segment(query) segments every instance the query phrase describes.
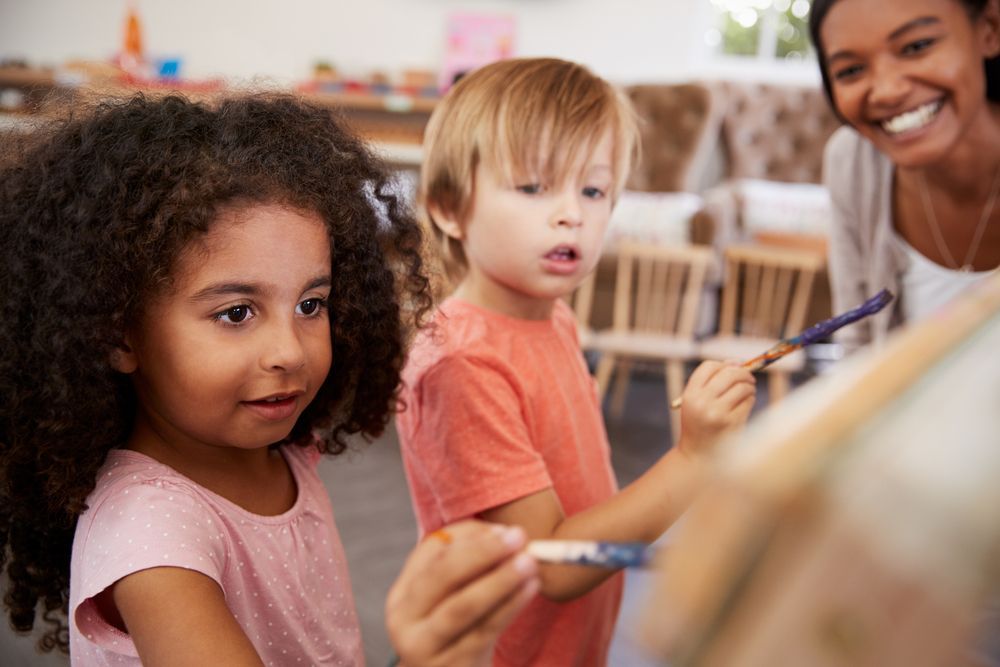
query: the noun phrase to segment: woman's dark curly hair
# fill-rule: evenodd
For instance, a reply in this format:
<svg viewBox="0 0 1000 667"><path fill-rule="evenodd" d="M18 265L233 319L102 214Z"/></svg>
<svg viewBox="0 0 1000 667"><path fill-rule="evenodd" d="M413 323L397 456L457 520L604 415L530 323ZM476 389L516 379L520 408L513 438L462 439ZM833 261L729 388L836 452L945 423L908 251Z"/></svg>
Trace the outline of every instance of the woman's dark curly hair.
<svg viewBox="0 0 1000 667"><path fill-rule="evenodd" d="M812 43L816 50L824 91L828 101L834 112L839 116L833 93L832 84L827 65L826 54L821 36L822 26L828 13L839 0L813 0L810 11L809 22L809 30ZM1000 55L984 60L984 68L986 84L986 98L992 102L1000 102ZM992 0L953 0L960 3L967 12L971 19L975 20L979 18ZM872 2L872 9L877 10L878 2Z"/></svg>
<svg viewBox="0 0 1000 667"><path fill-rule="evenodd" d="M379 436L394 411L407 338L431 307L430 295L421 256L421 231L408 206L398 199L383 165L326 110L288 96L250 96L202 104L175 95L157 99L140 97L92 105L22 139L0 142L6 153L0 157L0 576L5 568L9 581L3 600L16 631L31 631L38 612L49 626L38 644L44 650L69 647L66 621L71 545L75 524L108 451L124 445L131 429L136 399L127 377L112 370L108 358L141 315L144 302L169 284L172 266L184 246L207 233L222 206L277 203L316 213L327 223L332 256L330 311L333 369L288 439L301 444L317 433L324 453L342 453L348 435Z"/></svg>

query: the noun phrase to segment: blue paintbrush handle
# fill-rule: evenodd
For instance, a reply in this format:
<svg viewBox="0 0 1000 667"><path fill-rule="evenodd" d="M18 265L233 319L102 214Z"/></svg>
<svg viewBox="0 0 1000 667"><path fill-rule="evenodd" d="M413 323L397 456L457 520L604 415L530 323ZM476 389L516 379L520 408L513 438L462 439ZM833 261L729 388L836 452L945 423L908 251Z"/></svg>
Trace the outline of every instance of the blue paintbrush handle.
<svg viewBox="0 0 1000 667"><path fill-rule="evenodd" d="M642 542L604 542L580 540L532 540L527 547L527 552L540 561L553 563L583 565L616 569L627 567L644 567L650 563L654 555L654 548Z"/></svg>
<svg viewBox="0 0 1000 667"><path fill-rule="evenodd" d="M880 311L893 300L894 296L889 290L883 289L859 306L846 312L818 323L807 329L795 338L789 340L789 344L808 345L828 336L842 327Z"/></svg>

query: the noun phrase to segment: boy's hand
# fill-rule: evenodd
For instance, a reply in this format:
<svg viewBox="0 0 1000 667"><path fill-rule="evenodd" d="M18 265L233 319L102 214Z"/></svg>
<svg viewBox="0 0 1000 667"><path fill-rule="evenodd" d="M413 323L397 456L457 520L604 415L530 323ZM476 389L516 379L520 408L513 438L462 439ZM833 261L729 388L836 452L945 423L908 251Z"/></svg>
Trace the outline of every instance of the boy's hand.
<svg viewBox="0 0 1000 667"><path fill-rule="evenodd" d="M414 548L387 597L385 619L391 641L404 667L468 667L489 665L492 660L493 647L500 633L512 619L536 594L540 586L537 563L522 550L527 540L523 529L476 521L462 521L429 535Z"/></svg>
<svg viewBox="0 0 1000 667"><path fill-rule="evenodd" d="M689 379L682 394L681 433L678 446L687 453L698 453L707 451L724 435L745 425L755 401L755 378L750 372L735 362L705 361L696 368Z"/></svg>

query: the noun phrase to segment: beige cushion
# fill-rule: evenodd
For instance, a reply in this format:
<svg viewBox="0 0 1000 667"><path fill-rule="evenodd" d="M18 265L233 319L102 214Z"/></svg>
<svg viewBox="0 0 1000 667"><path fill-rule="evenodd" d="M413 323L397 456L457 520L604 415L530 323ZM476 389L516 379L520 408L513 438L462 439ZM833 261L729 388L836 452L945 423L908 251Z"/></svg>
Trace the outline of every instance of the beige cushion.
<svg viewBox="0 0 1000 667"><path fill-rule="evenodd" d="M631 356L658 358L685 358L692 359L697 357L698 346L692 339L681 339L673 336L658 334L648 334L640 332L623 332L612 330L599 331L589 336L589 348L607 353Z"/></svg>

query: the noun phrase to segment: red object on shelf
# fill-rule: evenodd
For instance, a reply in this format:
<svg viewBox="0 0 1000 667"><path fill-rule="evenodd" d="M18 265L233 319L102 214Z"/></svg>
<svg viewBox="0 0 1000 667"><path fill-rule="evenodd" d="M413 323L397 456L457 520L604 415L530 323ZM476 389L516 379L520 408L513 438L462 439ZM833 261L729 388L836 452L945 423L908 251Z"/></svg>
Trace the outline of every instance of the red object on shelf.
<svg viewBox="0 0 1000 667"><path fill-rule="evenodd" d="M225 88L225 81L221 78L195 80L177 79L159 79L133 75L126 72L122 76L119 82L125 85L154 89L199 92L216 92Z"/></svg>
<svg viewBox="0 0 1000 667"><path fill-rule="evenodd" d="M133 76L140 75L145 65L145 61L143 53L141 23L134 5L130 1L127 11L122 49L119 55L118 64L123 71Z"/></svg>

